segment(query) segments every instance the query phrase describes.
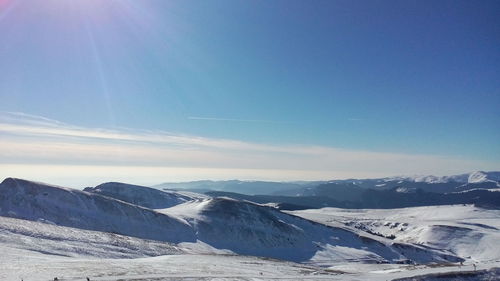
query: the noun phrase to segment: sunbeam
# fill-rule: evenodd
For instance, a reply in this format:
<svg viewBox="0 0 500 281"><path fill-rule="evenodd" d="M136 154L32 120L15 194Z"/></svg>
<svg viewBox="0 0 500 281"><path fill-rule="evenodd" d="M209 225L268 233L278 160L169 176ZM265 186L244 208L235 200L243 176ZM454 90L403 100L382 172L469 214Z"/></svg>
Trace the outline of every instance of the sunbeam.
<svg viewBox="0 0 500 281"><path fill-rule="evenodd" d="M107 109L109 121L113 126L116 124L114 115L112 105L108 84L103 68L104 68L103 63L98 48L96 44L95 39L91 25L91 23L85 22L85 27L89 42L94 63L96 70L96 74L98 77L101 87L100 91L103 97L103 101Z"/></svg>
<svg viewBox="0 0 500 281"><path fill-rule="evenodd" d="M7 17L10 12L16 7L20 0L0 0L0 22L6 17Z"/></svg>

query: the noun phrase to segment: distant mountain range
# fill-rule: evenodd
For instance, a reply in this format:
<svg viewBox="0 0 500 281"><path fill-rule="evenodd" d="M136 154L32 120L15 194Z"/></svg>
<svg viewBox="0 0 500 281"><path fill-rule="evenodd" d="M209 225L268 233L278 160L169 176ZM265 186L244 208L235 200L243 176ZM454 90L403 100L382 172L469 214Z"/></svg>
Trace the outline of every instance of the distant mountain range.
<svg viewBox="0 0 500 281"><path fill-rule="evenodd" d="M215 197L226 197L241 200L245 200L262 204L270 204L278 209L287 210L313 209L327 207L332 207L352 209L376 209L399 208L423 206L431 206L457 204L472 204L487 208L500 208L500 191L493 191L482 189L476 189L462 192L450 193L440 193L426 192L419 189L414 192L400 192L398 188L386 190L335 188L330 190L325 187L326 189L325 195L303 196L259 195L249 195L227 192L208 192L205 194Z"/></svg>
<svg viewBox="0 0 500 281"><path fill-rule="evenodd" d="M153 186L153 188L164 190L188 190L202 193L216 191L231 192L249 195L275 195L298 196L323 196L330 192L336 193L330 195L340 200L349 199L353 196L357 197L356 192L352 193L352 189L360 189L389 190L397 188L398 192L414 192L418 189L428 192L439 193L445 193L465 191L473 189L495 189L500 188L500 172L494 171L490 172L478 171L472 173L449 176L410 176L394 177L371 179L354 179L322 181L281 182L259 181L242 181L238 180L218 181L213 181L207 180L177 183L165 183ZM349 190L348 194L344 193L345 189ZM338 197L344 195L348 198ZM341 192L334 192L338 190Z"/></svg>
<svg viewBox="0 0 500 281"><path fill-rule="evenodd" d="M213 191L222 191L233 192L250 195L263 194L278 194L286 191L316 186L326 182L324 181L315 181L293 182L282 182L260 181L252 181L230 180L221 181L203 180L199 181L168 183L164 183L157 185L151 187L162 190L187 190L202 193Z"/></svg>
<svg viewBox="0 0 500 281"><path fill-rule="evenodd" d="M351 208L393 208L453 204L473 204L495 208L500 207L500 172L487 172L479 171L473 173L442 177L430 176L397 177L374 179L358 179L336 180L320 182L296 182L230 181L204 181L170 184L166 183L155 187L165 190L169 188L176 188L199 191L214 197L223 196L240 200L246 200L263 204L273 204L281 209L293 210L298 209L330 207Z"/></svg>

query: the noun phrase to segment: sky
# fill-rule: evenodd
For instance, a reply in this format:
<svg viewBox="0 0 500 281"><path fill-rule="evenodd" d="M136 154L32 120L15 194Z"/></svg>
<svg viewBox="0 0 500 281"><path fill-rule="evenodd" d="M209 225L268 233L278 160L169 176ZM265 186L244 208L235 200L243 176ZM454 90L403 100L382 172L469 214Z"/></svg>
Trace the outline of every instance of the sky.
<svg viewBox="0 0 500 281"><path fill-rule="evenodd" d="M113 180L142 184L203 179L290 180L320 180L355 177L360 178L421 174L447 175L480 170L500 170L500 10L500 1L319 1L267 1L211 0L207 1L123 0L0 0L0 178L12 176L72 186L85 186Z"/></svg>

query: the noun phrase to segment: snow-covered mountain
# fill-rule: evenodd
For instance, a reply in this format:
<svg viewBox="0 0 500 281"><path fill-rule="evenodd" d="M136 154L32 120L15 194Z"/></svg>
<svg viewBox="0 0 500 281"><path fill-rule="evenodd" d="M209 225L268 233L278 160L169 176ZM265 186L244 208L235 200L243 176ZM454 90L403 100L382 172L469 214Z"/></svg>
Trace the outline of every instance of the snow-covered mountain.
<svg viewBox="0 0 500 281"><path fill-rule="evenodd" d="M210 248L224 250L238 254L262 256L302 262L330 263L346 259L362 262L398 262L402 260L412 260L420 263L438 261L457 261L458 257L408 244L394 244L391 240L360 235L357 231L345 228L327 226L281 212L273 208L252 203L224 198L210 198L191 201L161 210L152 210L109 197L87 192L22 180L9 178L0 184L0 215L63 226L121 234L146 239L176 243L186 248L195 249L205 245ZM103 190L114 190L118 187L120 196L134 194L129 190L137 187L129 185L108 184ZM138 187L138 194L143 195L151 191ZM156 200L151 203L141 201L143 205L157 205ZM140 197L146 200L164 197Z"/></svg>
<svg viewBox="0 0 500 281"><path fill-rule="evenodd" d="M58 225L98 231L109 232L130 236L161 241L175 242L188 241L195 241L195 237L191 227L179 219L145 208L108 197L83 191L12 178L7 178L0 185L0 216L4 216L51 223Z"/></svg>
<svg viewBox="0 0 500 281"><path fill-rule="evenodd" d="M477 171L479 172L475 172L468 175L468 183L473 183L492 182L496 182L497 186L500 181L500 172L487 172Z"/></svg>
<svg viewBox="0 0 500 281"><path fill-rule="evenodd" d="M408 185L397 186L390 189L384 189L364 188L352 184L328 183L307 191L306 195L298 196L254 195L253 196L234 193L222 192L210 192L206 194L216 197L224 196L240 200L246 200L262 204L270 204L282 210L290 210L311 209L328 207L332 207L352 209L377 209L398 208L422 206L448 205L455 204L473 204L480 206L492 208L500 208L500 189L481 189L477 188L468 190L445 193L427 192L416 186Z"/></svg>
<svg viewBox="0 0 500 281"><path fill-rule="evenodd" d="M299 189L285 191L275 194L280 196L311 197L317 197L321 202L326 197L338 202L321 206L353 208L387 208L464 203L469 204L476 203L500 206L500 200L493 199L495 196L487 192L500 190L500 172L488 172L478 171L473 173L451 176L438 177L434 176L390 177L392 178L335 180L315 186L304 187ZM415 194L415 196L399 196L395 193ZM292 201L287 198L282 198L286 201L274 201L285 203ZM469 194L453 195L455 193L461 193L471 191ZM314 207L318 204L304 204L304 206ZM400 200L399 201L387 200L391 198ZM261 203L267 202L261 199Z"/></svg>
<svg viewBox="0 0 500 281"><path fill-rule="evenodd" d="M500 264L500 257L496 248L500 228L498 211L462 205L384 210L350 210L329 208L296 212L282 212L273 207L227 198L198 197L175 193L160 194L143 187L124 184L103 184L98 194L23 180L9 178L0 184L0 262L1 266L0 279L48 280L58 276L63 280L84 280L84 276L91 276L91 280L144 279L185 280L217 278L223 280L275 280L383 280L459 270L459 261L464 261L464 267L472 268L472 263L477 264L478 274ZM117 199L112 196L150 206L163 206L166 201L178 205L154 210ZM290 262L284 262L268 258L276 258ZM137 193L128 190L137 188ZM111 193L102 196L103 191Z"/></svg>
<svg viewBox="0 0 500 281"><path fill-rule="evenodd" d="M483 171L476 171L471 173L448 176L419 175L413 176L404 176L375 179L349 180L331 181L333 183L350 183L365 188L386 189L398 186L407 187L417 187L425 191L442 193L467 190L479 188L479 189L500 188L500 172L494 171L487 172Z"/></svg>
<svg viewBox="0 0 500 281"><path fill-rule="evenodd" d="M190 201L198 199L203 199L209 197L203 195L190 192L161 191L156 189L142 186L113 182L107 182L94 187L88 187L83 190L85 191L110 197L147 208L156 209L160 209L167 208Z"/></svg>
<svg viewBox="0 0 500 281"><path fill-rule="evenodd" d="M400 187L412 189L420 189L427 192L442 193L457 192L474 189L493 189L500 188L500 172L496 171L484 172L486 171L476 171L471 173L448 176L418 175L412 176L401 176L381 178L365 179L353 179L322 181L280 182L258 181L241 181L237 180L219 181L214 181L206 180L187 182L173 183L165 183L153 186L153 188L166 191L170 189L175 190L188 190L202 193L211 192L230 192L248 195L269 195L292 196L312 196L319 195L317 189L326 186L345 188L355 187L353 188L384 190ZM350 194L342 191L335 195L335 197L344 195L349 198Z"/></svg>
<svg viewBox="0 0 500 281"><path fill-rule="evenodd" d="M218 249L227 249L239 254L270 257L301 262L309 262L329 264L346 260L362 262L386 262L393 263L408 259L412 261L422 263L442 261L458 261L458 257L404 243L394 243L390 240L363 234L343 227L330 227L279 211L274 208L257 204L225 198L214 198L206 200L186 203L162 210L162 212L186 220L194 229L197 235L197 239Z"/></svg>
<svg viewBox="0 0 500 281"><path fill-rule="evenodd" d="M483 171L476 171L471 173L448 176L418 176L385 178L384 180L387 181L401 180L413 182L438 183L448 183L453 182L465 184L484 183L488 182L493 183L498 186L498 184L500 181L500 172L494 171L487 172Z"/></svg>

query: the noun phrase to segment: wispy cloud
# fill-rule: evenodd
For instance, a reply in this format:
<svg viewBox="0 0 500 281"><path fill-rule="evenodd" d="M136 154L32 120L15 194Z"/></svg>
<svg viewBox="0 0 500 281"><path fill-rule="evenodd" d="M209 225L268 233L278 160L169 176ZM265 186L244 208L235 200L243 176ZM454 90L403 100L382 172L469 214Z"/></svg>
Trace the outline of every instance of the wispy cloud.
<svg viewBox="0 0 500 281"><path fill-rule="evenodd" d="M228 118L208 117L189 116L188 119L193 120L212 121L219 121L238 122L245 122L264 123L271 123L280 124L289 123L291 122L277 121L273 120L253 119L246 119Z"/></svg>
<svg viewBox="0 0 500 281"><path fill-rule="evenodd" d="M137 183L153 183L165 180L181 180L206 178L215 179L228 179L232 178L280 180L318 179L385 176L409 174L435 174L442 175L465 172L479 169L494 170L500 168L499 163L482 162L453 157L339 149L334 147L303 145L272 145L225 139L210 138L145 130L88 128L71 125L45 118L21 113L5 113L0 113L0 177L16 176L48 181L59 179L57 183L62 184L78 178L90 178L94 180L133 180ZM61 181L60 177L65 177L67 181Z"/></svg>

